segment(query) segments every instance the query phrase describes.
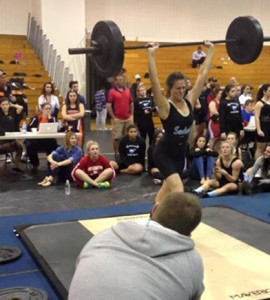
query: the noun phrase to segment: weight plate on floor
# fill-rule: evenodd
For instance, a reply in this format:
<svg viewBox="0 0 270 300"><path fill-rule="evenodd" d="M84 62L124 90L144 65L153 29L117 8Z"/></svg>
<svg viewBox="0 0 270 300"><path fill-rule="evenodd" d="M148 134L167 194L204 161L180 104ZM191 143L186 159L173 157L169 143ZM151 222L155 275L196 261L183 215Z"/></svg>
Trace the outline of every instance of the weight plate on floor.
<svg viewBox="0 0 270 300"><path fill-rule="evenodd" d="M21 255L22 253L20 249L16 247L10 246L0 246L0 265L1 263L5 263L18 259Z"/></svg>
<svg viewBox="0 0 270 300"><path fill-rule="evenodd" d="M264 38L262 28L259 22L254 18L250 16L246 16L244 17L239 17L233 20L228 29L226 36L226 40L237 39L238 41L234 42L230 42L226 43L227 51L230 57L235 63L240 64L246 64L251 63L257 59L260 54L262 50Z"/></svg>
<svg viewBox="0 0 270 300"><path fill-rule="evenodd" d="M14 288L0 289L0 300L47 300L48 296L46 292L40 289L29 287L12 287Z"/></svg>
<svg viewBox="0 0 270 300"><path fill-rule="evenodd" d="M121 32L117 25L112 21L99 21L94 27L91 36L92 46L98 45L100 48L100 53L97 53L91 56L91 59L99 75L105 78L119 74L122 68L123 63L124 59L124 48L123 37Z"/></svg>

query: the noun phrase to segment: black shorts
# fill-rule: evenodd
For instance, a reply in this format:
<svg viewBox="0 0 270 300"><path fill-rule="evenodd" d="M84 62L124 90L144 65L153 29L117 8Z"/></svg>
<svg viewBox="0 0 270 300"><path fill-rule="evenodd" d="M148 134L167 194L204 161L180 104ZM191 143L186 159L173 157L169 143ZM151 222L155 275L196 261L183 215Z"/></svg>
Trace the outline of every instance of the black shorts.
<svg viewBox="0 0 270 300"><path fill-rule="evenodd" d="M182 147L171 147L159 144L155 147L154 151L154 155L153 158L156 165L165 179L171 175L174 174L178 174L181 178L185 164L186 153L186 149L187 145L186 144L181 146Z"/></svg>

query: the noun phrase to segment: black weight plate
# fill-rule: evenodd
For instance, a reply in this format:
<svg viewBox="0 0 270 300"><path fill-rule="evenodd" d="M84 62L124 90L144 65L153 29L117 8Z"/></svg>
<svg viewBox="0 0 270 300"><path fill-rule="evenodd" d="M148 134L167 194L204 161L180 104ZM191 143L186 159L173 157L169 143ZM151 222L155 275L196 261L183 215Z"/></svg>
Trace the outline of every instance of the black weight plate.
<svg viewBox="0 0 270 300"><path fill-rule="evenodd" d="M29 287L13 287L15 288L0 289L0 300L47 300L48 296L46 292L40 289Z"/></svg>
<svg viewBox="0 0 270 300"><path fill-rule="evenodd" d="M90 57L99 75L106 78L112 76L119 74L122 68L123 63L124 59L124 50L123 37L121 32L117 25L112 21L99 21L94 27L91 36L91 41L95 41L91 45L94 46L96 42L101 49L100 54L95 54Z"/></svg>
<svg viewBox="0 0 270 300"><path fill-rule="evenodd" d="M20 257L22 253L20 249L16 247L8 246L0 246L0 264L2 263L6 263L15 260Z"/></svg>
<svg viewBox="0 0 270 300"><path fill-rule="evenodd" d="M238 42L226 43L227 51L230 57L235 63L240 64L246 64L251 63L256 60L262 51L263 43L264 38L262 28L259 22L254 18L250 16L246 16L242 17L239 17L233 20L228 29L226 36L226 40L234 39L238 39Z"/></svg>

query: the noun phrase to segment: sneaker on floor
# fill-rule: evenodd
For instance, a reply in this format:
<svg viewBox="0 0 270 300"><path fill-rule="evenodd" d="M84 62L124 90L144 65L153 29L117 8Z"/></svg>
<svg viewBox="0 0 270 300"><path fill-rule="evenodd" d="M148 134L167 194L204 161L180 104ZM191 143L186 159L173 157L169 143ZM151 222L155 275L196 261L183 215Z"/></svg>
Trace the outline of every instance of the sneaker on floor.
<svg viewBox="0 0 270 300"><path fill-rule="evenodd" d="M6 156L6 163L11 163L12 161L11 157L8 153Z"/></svg>
<svg viewBox="0 0 270 300"><path fill-rule="evenodd" d="M12 169L12 173L15 174L20 174L18 175L23 174L24 174L23 170L22 170L19 168L13 167Z"/></svg>
<svg viewBox="0 0 270 300"><path fill-rule="evenodd" d="M23 163L29 162L29 159L26 153L27 152L23 152L21 158L21 162L25 162Z"/></svg>
<svg viewBox="0 0 270 300"><path fill-rule="evenodd" d="M162 180L155 178L154 177L153 182L155 185L161 185L162 184Z"/></svg>
<svg viewBox="0 0 270 300"><path fill-rule="evenodd" d="M83 189L89 189L93 187L92 185L87 182L84 182L83 185Z"/></svg>
<svg viewBox="0 0 270 300"><path fill-rule="evenodd" d="M98 184L98 188L101 189L109 189L110 187L110 183L107 181L103 182L101 182Z"/></svg>

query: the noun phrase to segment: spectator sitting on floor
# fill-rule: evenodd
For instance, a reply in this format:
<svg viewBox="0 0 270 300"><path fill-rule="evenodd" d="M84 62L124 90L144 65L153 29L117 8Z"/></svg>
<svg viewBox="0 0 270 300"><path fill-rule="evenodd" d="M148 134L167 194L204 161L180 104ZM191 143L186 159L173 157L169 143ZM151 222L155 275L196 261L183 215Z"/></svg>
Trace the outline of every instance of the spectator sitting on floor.
<svg viewBox="0 0 270 300"><path fill-rule="evenodd" d="M189 155L192 161L191 162L190 173L189 177L192 179L200 180L201 185L202 184L204 183L208 180L210 180L213 170L215 162L215 158L219 155L218 154L217 152L212 150L207 144L206 137L204 136L199 136L195 142L195 146L194 147L190 149L190 151Z"/></svg>
<svg viewBox="0 0 270 300"><path fill-rule="evenodd" d="M266 192L270 192L270 145L268 142L265 147L263 155L257 158L254 164L247 172L249 176L250 190L250 192L255 193Z"/></svg>
<svg viewBox="0 0 270 300"><path fill-rule="evenodd" d="M8 132L19 132L19 124L23 107L17 104L10 104L8 98L2 97L0 100L0 127L3 133ZM23 149L21 144L18 141L14 140L5 141L0 139L0 154L6 154L16 152L16 155L14 161L14 165L11 171L15 174L23 174L23 171L19 167L19 165Z"/></svg>
<svg viewBox="0 0 270 300"><path fill-rule="evenodd" d="M119 146L119 151L120 159L113 163L114 168L122 173L127 174L140 174L143 172L145 163L145 153L146 145L144 140L138 135L138 131L136 125L130 125L127 129L127 134L120 139Z"/></svg>
<svg viewBox="0 0 270 300"><path fill-rule="evenodd" d="M201 46L199 46L196 51L193 52L192 57L192 68L195 68L203 64L204 61L206 57L206 55L203 51Z"/></svg>
<svg viewBox="0 0 270 300"><path fill-rule="evenodd" d="M40 152L44 152L48 155L54 150L58 147L56 139L52 138L47 138L49 139L26 139L24 143L25 145L27 154L32 165L32 172L34 173L36 172L39 165L39 160L38 153ZM45 102L46 103L41 104L41 110L39 114L35 116L32 117L29 124L28 123L27 129L29 132L33 128L37 128L38 131L39 127L39 123L52 123L56 122L56 118L51 115L51 106L49 103Z"/></svg>
<svg viewBox="0 0 270 300"><path fill-rule="evenodd" d="M68 300L83 300L87 299L96 300L112 299L123 300L160 299L164 300L187 299L200 300L204 289L203 280L203 267L201 258L194 247L194 243L190 237L192 232L200 223L202 212L197 196L187 193L171 192L153 207L150 220L123 221L96 235L88 242L81 252L77 260L76 270L70 286Z"/></svg>
<svg viewBox="0 0 270 300"><path fill-rule="evenodd" d="M64 144L64 146L60 146L50 154L49 154L47 158L48 164L48 175L42 181L37 184L44 187L50 186L54 182L61 182L59 181L65 182L67 179L71 181L71 172L73 168L79 161L83 155L82 149L78 145L77 137L75 133L70 131L66 133Z"/></svg>
<svg viewBox="0 0 270 300"><path fill-rule="evenodd" d="M254 116L254 102L251 100L246 100L246 101L242 110L242 120L243 118L244 127L248 126L250 119L251 116Z"/></svg>
<svg viewBox="0 0 270 300"><path fill-rule="evenodd" d="M115 172L109 160L99 152L99 145L97 142L90 140L86 146L87 155L81 158L79 162L72 171L72 179L76 182L77 186L86 189L94 187L102 189L110 188L111 182L115 176Z"/></svg>
<svg viewBox="0 0 270 300"><path fill-rule="evenodd" d="M223 141L221 144L220 155L216 162L216 165L213 170L214 179L206 180L203 185L193 191L203 197L212 197L219 196L225 194L232 193L236 193L238 190L238 186L239 180L242 180L243 172L242 174L243 165L242 161L234 156L234 148L232 144L227 141ZM215 189L209 192L207 192L213 188Z"/></svg>
<svg viewBox="0 0 270 300"><path fill-rule="evenodd" d="M162 129L157 129L154 134L152 143L149 147L147 153L148 171L149 175L153 177L153 182L158 185L162 184L163 180L163 176L157 167L154 161L153 156L154 150L156 145L162 137L164 134L164 130Z"/></svg>

